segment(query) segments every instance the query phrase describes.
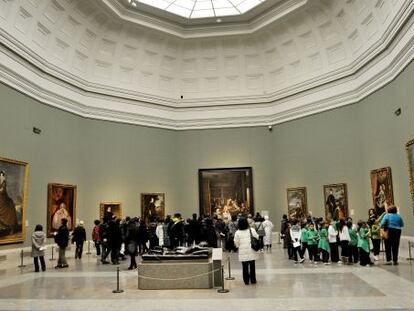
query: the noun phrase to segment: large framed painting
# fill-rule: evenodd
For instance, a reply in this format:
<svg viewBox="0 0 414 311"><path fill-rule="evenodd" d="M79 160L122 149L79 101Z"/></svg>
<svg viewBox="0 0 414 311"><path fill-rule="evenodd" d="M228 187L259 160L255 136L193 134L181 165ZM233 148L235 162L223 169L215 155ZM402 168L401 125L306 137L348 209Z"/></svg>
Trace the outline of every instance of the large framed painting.
<svg viewBox="0 0 414 311"><path fill-rule="evenodd" d="M347 185L344 183L340 183L338 184L331 184L323 186L325 206L325 219L346 219L349 214L348 210Z"/></svg>
<svg viewBox="0 0 414 311"><path fill-rule="evenodd" d="M60 226L62 218L66 218L68 221L67 225L69 230L73 230L76 220L76 202L77 188L75 185L71 185L52 183L48 185L48 196L47 203L48 201L47 214L47 232L49 237L53 236Z"/></svg>
<svg viewBox="0 0 414 311"><path fill-rule="evenodd" d="M297 188L288 188L287 190L288 212L288 218L290 219L294 219L301 220L307 217L308 216L307 201L307 196L306 187L299 187Z"/></svg>
<svg viewBox="0 0 414 311"><path fill-rule="evenodd" d="M165 193L141 193L141 216L147 223L150 222L150 219L164 219L165 215Z"/></svg>
<svg viewBox="0 0 414 311"><path fill-rule="evenodd" d="M224 219L230 219L232 215L245 214L250 214L254 215L253 192L252 167L243 167L241 168L229 168L207 169L199 169L199 193L200 215L211 215L215 214Z"/></svg>
<svg viewBox="0 0 414 311"><path fill-rule="evenodd" d="M412 200L412 204L413 212L414 214L414 139L412 140L410 140L406 145L406 149L408 158L409 178L410 189Z"/></svg>
<svg viewBox="0 0 414 311"><path fill-rule="evenodd" d="M113 215L117 217L118 219L122 219L122 204L119 202L101 202L100 205L100 218L101 222L105 221L109 221L112 217Z"/></svg>
<svg viewBox="0 0 414 311"><path fill-rule="evenodd" d="M394 204L393 189L391 170L390 166L378 169L372 170L370 174L371 182L371 190L372 194L373 206L377 216L379 216L385 212L386 204L390 205Z"/></svg>
<svg viewBox="0 0 414 311"><path fill-rule="evenodd" d="M14 243L23 242L25 238L26 204L28 177L29 165L24 162L3 158L0 157L0 244Z"/></svg>

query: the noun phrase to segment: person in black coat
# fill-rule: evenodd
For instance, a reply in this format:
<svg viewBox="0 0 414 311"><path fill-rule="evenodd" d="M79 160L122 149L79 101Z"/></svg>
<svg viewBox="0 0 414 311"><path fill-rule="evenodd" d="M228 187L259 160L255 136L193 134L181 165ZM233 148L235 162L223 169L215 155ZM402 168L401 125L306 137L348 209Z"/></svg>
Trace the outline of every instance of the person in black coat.
<svg viewBox="0 0 414 311"><path fill-rule="evenodd" d="M128 221L127 226L126 237L125 241L126 251L130 256L130 264L128 268L128 270L132 270L136 268L137 266L136 259L138 242L139 238L138 239L139 233L139 223L138 218L132 218L132 219Z"/></svg>
<svg viewBox="0 0 414 311"><path fill-rule="evenodd" d="M141 255L147 251L148 249L148 247L146 245L146 244L148 240L148 232L146 224L144 219L141 219L140 222L138 230L138 240L139 254Z"/></svg>
<svg viewBox="0 0 414 311"><path fill-rule="evenodd" d="M205 242L207 242L209 248L210 247L217 248L217 234L215 228L211 219L210 218L206 218L202 220L201 236L201 240Z"/></svg>
<svg viewBox="0 0 414 311"><path fill-rule="evenodd" d="M55 236L55 242L59 247L59 252L58 263L56 267L54 268L64 268L68 267L68 266L65 255L66 249L69 243L69 231L67 227L67 222L69 221L65 218L61 218L61 225L58 230Z"/></svg>
<svg viewBox="0 0 414 311"><path fill-rule="evenodd" d="M109 227L108 223L104 217L104 222L100 224L99 228L99 232L101 243L102 250L101 255L101 262L104 264L109 264L109 263L106 259L110 252L109 244L108 239L108 231Z"/></svg>
<svg viewBox="0 0 414 311"><path fill-rule="evenodd" d="M86 240L86 232L84 228L84 222L80 221L78 226L74 229L72 236L72 243L75 243L76 247L75 252L75 259L79 258L80 259L81 259L83 251L83 245Z"/></svg>
<svg viewBox="0 0 414 311"><path fill-rule="evenodd" d="M149 242L149 249L154 249L154 247L159 246L159 240L156 234L157 222L154 220L156 220L155 216L149 216L149 220L150 222L147 229Z"/></svg>
<svg viewBox="0 0 414 311"><path fill-rule="evenodd" d="M175 213L173 219L173 223L170 230L171 243L173 248L184 245L185 238L184 223L181 217L181 213Z"/></svg>
<svg viewBox="0 0 414 311"><path fill-rule="evenodd" d="M113 216L113 219L109 222L108 231L108 244L111 251L111 261L113 265L119 264L119 256L122 243L122 233L120 224L120 220Z"/></svg>

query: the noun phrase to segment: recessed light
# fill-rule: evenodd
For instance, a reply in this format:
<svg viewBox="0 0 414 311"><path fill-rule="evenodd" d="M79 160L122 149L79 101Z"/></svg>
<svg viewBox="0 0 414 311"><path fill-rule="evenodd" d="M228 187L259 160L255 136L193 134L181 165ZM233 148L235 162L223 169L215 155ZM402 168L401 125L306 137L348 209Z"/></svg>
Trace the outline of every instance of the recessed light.
<svg viewBox="0 0 414 311"><path fill-rule="evenodd" d="M223 21L219 18L217 18L216 21L217 23L221 23Z"/></svg>

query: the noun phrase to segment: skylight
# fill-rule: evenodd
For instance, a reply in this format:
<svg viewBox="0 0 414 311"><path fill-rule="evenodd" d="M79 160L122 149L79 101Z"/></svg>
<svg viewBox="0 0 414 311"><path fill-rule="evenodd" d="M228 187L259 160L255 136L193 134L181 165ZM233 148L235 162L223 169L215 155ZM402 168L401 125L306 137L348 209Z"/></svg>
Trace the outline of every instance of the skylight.
<svg viewBox="0 0 414 311"><path fill-rule="evenodd" d="M189 19L217 17L241 15L267 0L127 0L132 6L137 7L142 3Z"/></svg>

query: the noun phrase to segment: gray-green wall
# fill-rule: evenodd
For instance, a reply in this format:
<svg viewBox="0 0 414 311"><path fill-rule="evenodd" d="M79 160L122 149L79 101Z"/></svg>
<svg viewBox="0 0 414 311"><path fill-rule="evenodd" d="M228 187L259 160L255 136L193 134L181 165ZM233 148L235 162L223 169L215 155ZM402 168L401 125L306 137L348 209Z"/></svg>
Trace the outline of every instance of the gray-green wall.
<svg viewBox="0 0 414 311"><path fill-rule="evenodd" d="M414 95L414 65L410 65L396 80L357 104L275 126L271 133L265 127L255 128L204 130L177 132L166 130L84 119L42 104L25 96L6 86L0 84L0 156L26 161L30 164L30 170L27 215L29 222L27 237L36 223L46 223L47 184L53 182L78 185L77 218L85 220L90 230L93 219L98 218L100 201L122 201L124 215L140 215L140 192L166 192L166 213L182 212L185 217L198 210L198 168L207 168L253 166L254 199L256 210L269 210L272 221L277 222L287 210L286 188L303 186L307 187L309 209L316 215L323 215L323 184L347 182L350 209L354 210L354 219L365 218L371 205L369 172L373 169L388 166L392 168L395 203L401 207L401 213L406 223L404 235L414 235L414 220L409 188L407 160L404 144L414 136L414 107L410 102ZM42 128L41 136L32 133L32 126ZM396 117L393 112L399 107L403 108L401 116Z"/></svg>

